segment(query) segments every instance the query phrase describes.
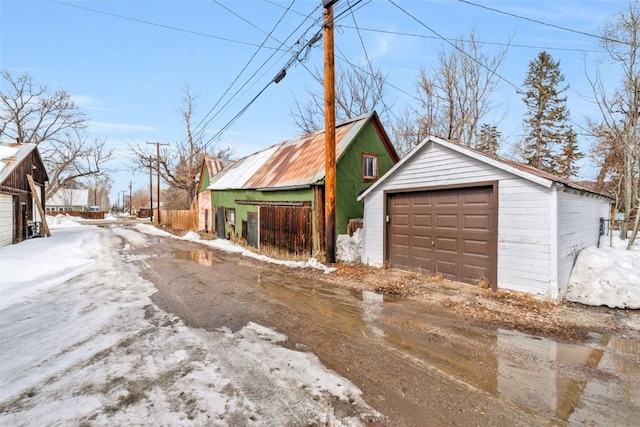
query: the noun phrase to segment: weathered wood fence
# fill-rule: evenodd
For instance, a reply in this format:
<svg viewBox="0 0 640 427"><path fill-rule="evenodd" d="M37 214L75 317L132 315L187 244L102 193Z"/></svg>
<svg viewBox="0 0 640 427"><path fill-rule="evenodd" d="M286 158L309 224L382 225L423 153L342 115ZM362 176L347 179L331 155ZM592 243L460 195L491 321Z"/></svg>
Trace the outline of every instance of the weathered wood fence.
<svg viewBox="0 0 640 427"><path fill-rule="evenodd" d="M198 231L198 211L193 209L189 210L160 210L160 224L169 228L188 231ZM158 225L158 219L157 210L154 210L154 223Z"/></svg>

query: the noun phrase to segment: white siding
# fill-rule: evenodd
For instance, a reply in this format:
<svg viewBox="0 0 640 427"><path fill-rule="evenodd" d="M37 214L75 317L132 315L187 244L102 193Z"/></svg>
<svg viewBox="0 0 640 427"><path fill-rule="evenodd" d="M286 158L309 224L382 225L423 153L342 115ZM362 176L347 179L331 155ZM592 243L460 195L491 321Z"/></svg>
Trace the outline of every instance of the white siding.
<svg viewBox="0 0 640 427"><path fill-rule="evenodd" d="M550 295L554 292L549 289L551 282L550 241L550 190L546 188L522 178L511 175L508 179L500 179L499 184L498 253L498 288L509 289L544 295Z"/></svg>
<svg viewBox="0 0 640 427"><path fill-rule="evenodd" d="M550 213L549 209L550 189L496 168L471 157L465 156L439 145L429 145L406 162L394 175L387 177L384 183L365 197L363 263L380 267L384 262L383 242L385 219L383 192L398 189L423 188L470 183L498 181L498 287L546 295L554 294L549 290L551 265L550 258Z"/></svg>
<svg viewBox="0 0 640 427"><path fill-rule="evenodd" d="M610 206L609 201L605 199L574 194L569 189L558 193L558 285L561 292L566 288L576 257L582 249L592 245L597 245L599 237L600 218L608 218Z"/></svg>
<svg viewBox="0 0 640 427"><path fill-rule="evenodd" d="M5 194L0 194L0 247L12 244L14 231L13 226L14 222L13 217L13 196Z"/></svg>

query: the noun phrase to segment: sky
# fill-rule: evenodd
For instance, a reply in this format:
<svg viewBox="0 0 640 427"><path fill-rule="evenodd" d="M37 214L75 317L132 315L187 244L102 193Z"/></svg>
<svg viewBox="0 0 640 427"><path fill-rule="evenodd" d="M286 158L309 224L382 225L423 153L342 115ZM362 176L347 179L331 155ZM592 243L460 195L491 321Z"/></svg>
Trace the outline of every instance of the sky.
<svg viewBox="0 0 640 427"><path fill-rule="evenodd" d="M179 318L156 307L150 298L157 288L138 274L145 258L132 250L153 243L152 236L187 240L271 262L268 258L250 252L225 240L202 240L193 232L180 237L141 223L132 228L80 225L70 216L48 217L52 237L31 239L18 244L0 247L0 404L0 424L16 426L43 425L142 425L162 422L167 425L241 425L252 419L251 425L325 424L335 426L358 426L380 415L363 400L360 388L323 365L313 353L291 350L281 345L288 337L272 329L250 322L237 331L188 328ZM569 284L569 300L597 306L640 308L640 241L629 251L622 250L620 240L614 235L611 248L605 235L599 247L586 248L579 256ZM556 343L542 338L500 329L503 356L501 397L516 402L520 399L546 405L547 382L537 383L541 390L510 386L519 360L510 348L534 350L522 362L528 367L521 375L556 375ZM626 386L607 377L590 380L583 392L586 400L599 402L598 393L623 394ZM366 310L380 310L381 295L363 291L363 319L369 326L377 316ZM597 367L604 372L624 372L624 363L609 360L610 348ZM578 409L573 420L592 419L600 413L589 405ZM350 402L351 414L335 413L331 403L337 401ZM626 315L625 325L638 330L638 316ZM318 268L314 263L291 266L302 268ZM624 413L605 413L608 420ZM632 349L621 354L630 361ZM625 394L623 398L633 402L634 396Z"/></svg>
<svg viewBox="0 0 640 427"><path fill-rule="evenodd" d="M302 49L321 28L320 0L75 1L71 0L40 1L4 0L0 4L0 66L16 75L28 72L34 81L53 90L66 90L89 119L89 136L105 140L115 151L115 157L107 166L113 179L112 200L132 183L134 190L148 188L148 172L134 171L130 147L135 144L152 149L146 142L162 142L174 147L186 136L180 113L186 84L196 98L193 114L197 129L204 125L210 146L233 147L236 159L300 134L291 115L297 102L305 104L309 88L315 88L310 72L323 66L322 40L309 49ZM447 41L467 36L472 28L488 54L494 54L510 42L501 71L499 88L492 95L493 110L484 120L499 127L505 153L522 137L525 106L516 88L522 89L529 62L545 49L558 61L568 84L567 105L583 152L593 143L585 134L587 116L596 114L585 70L592 75L599 63L612 85L619 77L601 61L604 56L597 37L603 24L627 4L626 0L564 0L516 1L498 0L471 2L450 0L340 0L334 5L336 21L335 39L337 67L365 67L367 59L387 76L386 102L397 116L408 108L417 108L416 87L421 67L428 70L437 66L438 53L452 49ZM579 178L588 179L594 176L594 168L584 159ZM269 83L289 63L286 75L280 83Z"/></svg>

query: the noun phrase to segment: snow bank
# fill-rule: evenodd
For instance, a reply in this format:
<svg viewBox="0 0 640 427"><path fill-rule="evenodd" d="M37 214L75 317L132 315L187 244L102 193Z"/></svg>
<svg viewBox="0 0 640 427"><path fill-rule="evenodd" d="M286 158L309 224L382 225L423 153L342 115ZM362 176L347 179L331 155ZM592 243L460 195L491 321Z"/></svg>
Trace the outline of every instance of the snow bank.
<svg viewBox="0 0 640 427"><path fill-rule="evenodd" d="M627 243L614 235L612 240L613 246L609 247L610 241L609 236L602 236L599 249L594 246L586 248L579 254L572 272L565 297L566 300L594 306L604 305L613 308L623 308L640 309L640 242L636 241L633 247L628 251L624 249Z"/></svg>
<svg viewBox="0 0 640 427"><path fill-rule="evenodd" d="M340 261L352 264L361 262L362 242L362 229L358 229L353 233L353 237L346 234L337 236L336 258Z"/></svg>
<svg viewBox="0 0 640 427"><path fill-rule="evenodd" d="M327 274L337 270L334 268L328 267L311 257L306 261L295 261L279 260L260 254L254 252L225 239L205 240L201 239L197 233L190 231L183 236L179 237L148 224L138 224L134 227L139 231L146 234L155 235L163 237L174 238L196 242L213 248L232 253L236 253L246 257L252 258L261 261L293 268L312 268L320 270Z"/></svg>
<svg viewBox="0 0 640 427"><path fill-rule="evenodd" d="M286 336L266 327L251 323L235 333L228 330L207 331L189 328L175 316L154 306L150 299L156 288L130 269L120 251L123 237L130 243L144 243L134 230L81 226L62 228L50 238L34 239L0 248L0 329L2 336L0 357L0 425L22 426L45 425L126 425L153 426L304 425L360 426L380 415L362 400L361 392L353 383L325 367L313 353L293 351L279 344L287 340Z"/></svg>

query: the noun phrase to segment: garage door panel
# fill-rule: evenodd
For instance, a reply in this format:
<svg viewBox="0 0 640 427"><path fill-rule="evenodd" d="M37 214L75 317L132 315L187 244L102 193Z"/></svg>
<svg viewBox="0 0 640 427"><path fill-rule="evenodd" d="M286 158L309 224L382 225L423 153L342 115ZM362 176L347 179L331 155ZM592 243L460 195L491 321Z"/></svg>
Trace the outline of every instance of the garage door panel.
<svg viewBox="0 0 640 427"><path fill-rule="evenodd" d="M447 192L439 192L434 196L435 201L435 205L438 207L446 206L450 207L451 206L457 206L459 203L459 198L458 194L454 193Z"/></svg>
<svg viewBox="0 0 640 427"><path fill-rule="evenodd" d="M414 227L426 227L431 228L432 224L431 223L431 214L415 213L413 216L413 223Z"/></svg>
<svg viewBox="0 0 640 427"><path fill-rule="evenodd" d="M471 255L489 257L489 242L485 240L484 241L476 240L472 240L464 239L463 242L463 246L462 250L464 256Z"/></svg>
<svg viewBox="0 0 640 427"><path fill-rule="evenodd" d="M435 223L435 228L439 230L442 229L454 229L454 230L458 228L458 215L454 213L455 214L436 214Z"/></svg>
<svg viewBox="0 0 640 427"><path fill-rule="evenodd" d="M490 220L490 216L487 212L487 214L469 214L463 215L463 230L489 230L491 222Z"/></svg>
<svg viewBox="0 0 640 427"><path fill-rule="evenodd" d="M495 284L496 274L497 222L495 218L497 211L492 186L463 189L451 189L405 193L390 196L390 203L392 222L392 234L398 230L395 225L400 219L405 225L401 233L407 237L397 241L403 245L395 245L396 237L392 236L389 258L393 267L441 274L450 279L472 283L477 283L480 278L486 278Z"/></svg>
<svg viewBox="0 0 640 427"><path fill-rule="evenodd" d="M482 190L470 191L472 190L468 190L464 192L461 198L461 204L465 207L490 206L491 202L490 194Z"/></svg>
<svg viewBox="0 0 640 427"><path fill-rule="evenodd" d="M435 237L435 249L437 253L443 252L447 252L457 254L458 252L458 245L459 243L457 238L439 237Z"/></svg>

